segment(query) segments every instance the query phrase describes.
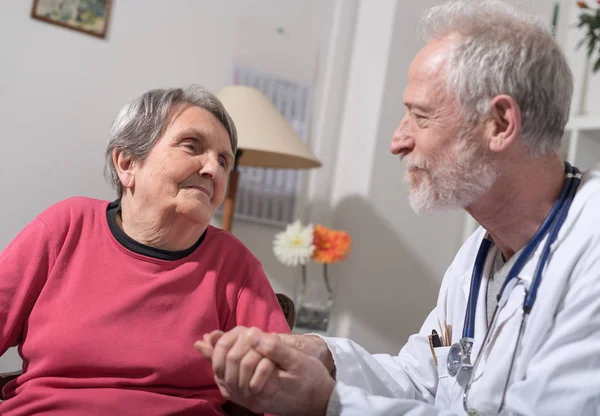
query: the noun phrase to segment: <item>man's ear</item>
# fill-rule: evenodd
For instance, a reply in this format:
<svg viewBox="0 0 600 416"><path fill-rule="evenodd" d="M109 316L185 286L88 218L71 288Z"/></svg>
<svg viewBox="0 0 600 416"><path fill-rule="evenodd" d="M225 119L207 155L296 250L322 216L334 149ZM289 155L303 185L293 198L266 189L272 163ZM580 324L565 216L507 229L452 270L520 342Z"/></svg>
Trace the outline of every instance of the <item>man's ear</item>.
<svg viewBox="0 0 600 416"><path fill-rule="evenodd" d="M126 155L121 149L115 148L112 154L113 163L117 171L118 176L121 183L124 189L133 188L135 180L135 169L136 165L129 155Z"/></svg>
<svg viewBox="0 0 600 416"><path fill-rule="evenodd" d="M521 116L520 109L514 98L507 95L498 95L492 100L490 108L490 113L487 118L486 123L486 131L488 138L488 145L490 150L494 152L502 152L511 146L518 138L520 134Z"/></svg>

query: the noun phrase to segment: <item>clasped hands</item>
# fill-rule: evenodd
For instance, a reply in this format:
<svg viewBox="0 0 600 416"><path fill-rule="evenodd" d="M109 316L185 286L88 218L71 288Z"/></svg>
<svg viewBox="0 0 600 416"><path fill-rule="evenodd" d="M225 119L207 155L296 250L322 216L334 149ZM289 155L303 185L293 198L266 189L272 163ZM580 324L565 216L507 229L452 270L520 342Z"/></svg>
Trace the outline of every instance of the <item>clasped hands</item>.
<svg viewBox="0 0 600 416"><path fill-rule="evenodd" d="M256 328L237 327L228 332L216 331L205 334L202 341L197 341L194 345L212 364L216 383L224 398L243 406L256 413L268 413L280 415L325 415L329 398L336 382L330 375L334 368L333 359L325 342L320 338L312 335L268 334Z"/></svg>

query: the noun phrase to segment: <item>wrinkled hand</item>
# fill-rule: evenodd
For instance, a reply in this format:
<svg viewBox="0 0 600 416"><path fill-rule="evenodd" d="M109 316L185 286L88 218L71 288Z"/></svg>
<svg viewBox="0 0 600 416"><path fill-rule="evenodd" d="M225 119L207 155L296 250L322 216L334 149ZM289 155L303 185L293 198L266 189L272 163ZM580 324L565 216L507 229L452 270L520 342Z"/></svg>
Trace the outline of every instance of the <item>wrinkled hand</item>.
<svg viewBox="0 0 600 416"><path fill-rule="evenodd" d="M194 345L205 357L211 360L216 382L220 389L225 385L229 393L237 397L245 397L260 390L262 386L259 382L264 382L275 369L275 364L255 351L253 347L255 343L253 336L259 336L264 333L256 328L237 327L228 332L216 331L204 335L203 341L198 341Z"/></svg>
<svg viewBox="0 0 600 416"><path fill-rule="evenodd" d="M332 355L325 341L321 338L317 336L308 334L303 335L289 334L277 334L283 343L298 350L303 353L319 360L327 369L330 374L334 371L335 367Z"/></svg>
<svg viewBox="0 0 600 416"><path fill-rule="evenodd" d="M329 375L330 371L315 357L328 357L332 366L333 361L325 343L318 337L307 336L266 334L255 328L250 329L238 327L227 333L216 331L205 335L203 341L199 341L194 345L203 355L212 360L216 383L225 398L246 407L255 412L266 412L284 415L324 414L330 394L336 382Z"/></svg>
<svg viewBox="0 0 600 416"><path fill-rule="evenodd" d="M232 352L243 355L251 348L248 345L244 348L239 344L245 341L237 339L247 335L248 331L256 331L260 334L263 332L256 328L237 327L225 334L223 331L217 330L213 331L204 335L203 341L195 346L209 359L213 361L213 368L216 374L222 374L224 362L219 359L224 355L225 357L235 345L236 349ZM312 357L316 358L323 363L330 373L334 372L335 367L332 355L325 341L317 336L309 334L300 335L296 334L276 334L281 340L285 344L296 349L301 352ZM216 362L212 356L215 348L221 348L223 348L222 354L218 354ZM224 335L224 337L217 347L216 344ZM234 359L237 357L230 357Z"/></svg>

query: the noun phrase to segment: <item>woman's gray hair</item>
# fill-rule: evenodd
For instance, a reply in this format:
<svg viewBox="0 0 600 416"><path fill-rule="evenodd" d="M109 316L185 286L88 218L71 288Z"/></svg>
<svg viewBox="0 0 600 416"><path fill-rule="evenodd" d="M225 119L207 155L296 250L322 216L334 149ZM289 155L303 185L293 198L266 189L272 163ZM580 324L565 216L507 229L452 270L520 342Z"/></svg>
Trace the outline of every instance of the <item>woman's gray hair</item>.
<svg viewBox="0 0 600 416"><path fill-rule="evenodd" d="M489 112L492 99L499 94L510 95L517 103L521 112L521 132L524 140L534 157L559 152L565 126L568 120L573 89L573 78L563 53L549 32L539 20L498 0L452 0L428 10L421 18L421 27L424 37L428 41L440 39L451 34L459 34L459 39L449 53L447 64L447 87L449 92L454 95L461 107L461 112L467 123L475 123Z"/></svg>
<svg viewBox="0 0 600 416"><path fill-rule="evenodd" d="M190 104L204 109L211 113L222 123L229 135L232 151L235 156L237 148L237 132L233 121L221 102L214 94L197 85L192 85L186 88L160 89L151 90L122 107L111 127L109 133L109 140L105 154L105 167L104 172L107 180L121 197L123 188L118 176L112 157L113 151L119 149L135 161L143 161L164 132L172 117L172 110L182 104Z"/></svg>

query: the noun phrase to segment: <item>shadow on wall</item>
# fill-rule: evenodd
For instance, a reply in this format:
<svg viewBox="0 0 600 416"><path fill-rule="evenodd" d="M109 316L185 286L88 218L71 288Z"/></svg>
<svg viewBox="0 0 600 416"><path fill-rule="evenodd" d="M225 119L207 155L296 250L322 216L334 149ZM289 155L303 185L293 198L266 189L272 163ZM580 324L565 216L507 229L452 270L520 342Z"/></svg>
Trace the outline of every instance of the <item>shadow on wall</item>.
<svg viewBox="0 0 600 416"><path fill-rule="evenodd" d="M336 304L332 323L334 335L346 336L358 342L371 353L385 353L396 354L405 343L410 335L418 331L422 323L435 304L439 288L439 281L431 277L431 271L418 262L411 249L395 235L392 225L385 221L370 202L357 196L343 200L336 208L334 215L336 226L349 232L353 239L352 251L347 260L331 269L336 286ZM349 322L348 328L344 328L344 322Z"/></svg>

